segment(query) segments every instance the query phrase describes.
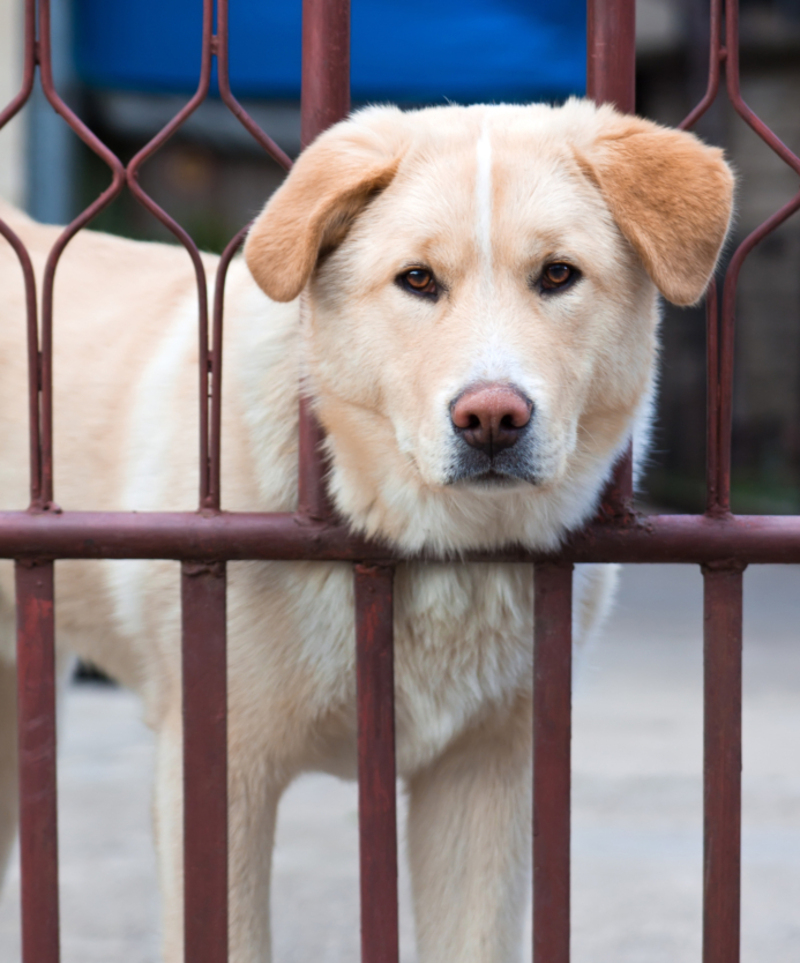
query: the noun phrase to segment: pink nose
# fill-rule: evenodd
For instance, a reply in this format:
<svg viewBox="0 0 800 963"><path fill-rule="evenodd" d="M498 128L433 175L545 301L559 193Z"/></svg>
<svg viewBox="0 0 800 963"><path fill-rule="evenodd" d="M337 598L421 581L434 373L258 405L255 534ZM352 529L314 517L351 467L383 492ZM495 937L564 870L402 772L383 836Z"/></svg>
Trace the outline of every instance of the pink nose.
<svg viewBox="0 0 800 963"><path fill-rule="evenodd" d="M450 413L453 426L469 445L485 452L491 457L497 452L515 444L521 431L530 421L534 404L516 388L505 384L483 384L466 390L451 404Z"/></svg>

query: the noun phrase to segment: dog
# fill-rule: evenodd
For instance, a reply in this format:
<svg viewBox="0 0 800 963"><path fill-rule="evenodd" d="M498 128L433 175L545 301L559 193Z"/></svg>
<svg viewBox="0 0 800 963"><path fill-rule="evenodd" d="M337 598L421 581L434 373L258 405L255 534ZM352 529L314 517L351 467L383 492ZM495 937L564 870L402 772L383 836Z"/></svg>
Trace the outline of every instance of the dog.
<svg viewBox="0 0 800 963"><path fill-rule="evenodd" d="M564 105L443 107L404 112L392 107L368 107L324 133L304 152L253 226L226 285L223 499L226 510L292 511L296 506L298 393L302 383L326 432L330 498L350 529L386 541L402 552L460 553L515 544L548 551L592 517L613 467L633 433L638 456L646 450L656 374L658 294L681 306L698 302L713 272L731 220L733 177L720 152L690 135L575 98ZM519 958L530 853L533 579L527 564L400 564L395 581L397 767L409 793L408 839L421 963L508 963ZM55 472L57 501L66 510L193 510L196 506L196 295L191 264L182 249L82 232L66 248L55 283ZM354 609L351 566L344 563L229 563L230 947L232 963L264 963L270 959L269 898L270 855L279 797L299 772L317 770L355 777ZM159 561L58 562L56 603L59 658L73 651L140 693L157 741L155 824L164 902L165 960L182 960L181 713L177 566ZM25 508L28 464L23 292L18 263L8 246L0 254L4 322L0 334L0 508ZM0 584L0 857L7 855L16 827L12 564L4 562ZM575 632L578 643L594 630L610 603L616 568L597 565L576 570ZM23 239L39 273L59 232L3 207L2 216Z"/></svg>

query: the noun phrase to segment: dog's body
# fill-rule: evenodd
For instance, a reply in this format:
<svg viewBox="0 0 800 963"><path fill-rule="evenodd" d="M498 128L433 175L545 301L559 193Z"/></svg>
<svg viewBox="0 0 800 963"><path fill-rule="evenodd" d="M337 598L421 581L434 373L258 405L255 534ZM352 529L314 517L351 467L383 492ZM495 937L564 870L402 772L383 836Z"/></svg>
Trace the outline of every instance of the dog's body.
<svg viewBox="0 0 800 963"><path fill-rule="evenodd" d="M547 549L591 515L615 460L637 425L646 430L654 376L657 319L656 288L680 304L699 298L722 245L730 210L730 177L718 153L691 138L578 101L561 108L450 108L407 114L386 107L367 111L323 136L301 159L250 234L246 261L271 301L256 287L243 261L233 262L226 290L222 500L228 510L288 511L296 507L298 378L302 371L328 434L333 498L350 525L406 549L451 552L516 543ZM421 963L503 963L517 958L529 855L531 726L532 576L525 565L400 565L396 582L397 767L410 793L409 840ZM197 498L196 304L192 269L183 251L82 233L69 245L58 270L55 299L56 499L64 510L192 510ZM271 843L279 794L300 771L317 768L352 778L355 768L354 616L351 566L319 563L236 563L229 566L229 672L231 963L264 963L269 957L268 888ZM141 694L158 742L156 825L166 911L166 959L181 959L181 730L177 570L172 562L64 562L56 569L59 645L92 661ZM3 301L0 335L0 508L26 506L27 437L23 294L19 270L9 249L0 252ZM3 563L0 593L0 860L14 833L13 600L10 563ZM595 565L577 573L576 629L585 637L608 606L615 570ZM58 232L3 209L41 269ZM305 286L308 316L299 324L297 297Z"/></svg>

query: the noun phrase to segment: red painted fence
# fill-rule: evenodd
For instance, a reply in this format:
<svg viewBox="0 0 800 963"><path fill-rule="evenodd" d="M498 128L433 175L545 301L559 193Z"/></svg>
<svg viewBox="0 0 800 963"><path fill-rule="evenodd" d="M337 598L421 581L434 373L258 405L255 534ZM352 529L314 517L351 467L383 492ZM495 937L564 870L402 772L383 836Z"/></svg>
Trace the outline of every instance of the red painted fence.
<svg viewBox="0 0 800 963"><path fill-rule="evenodd" d="M0 231L16 252L26 287L28 314L31 506L25 511L0 513L0 557L16 559L20 734L23 963L57 963L59 956L55 752L53 569L57 558L170 558L182 561L187 962L224 963L227 957L227 854L225 623L226 559L349 560L355 562L357 636L363 963L396 963L398 957L392 627L392 557L338 527L326 501L317 443L320 432L304 406L301 419L299 511L296 515L229 514L220 512L220 432L222 301L226 270L245 233L233 237L218 266L213 306L207 303L205 271L192 238L140 188L138 169L206 98L215 57L222 101L268 154L288 169L291 161L251 119L229 89L227 55L228 0L204 0L202 63L198 90L180 113L125 167L69 109L54 86L51 65L49 0L27 0L25 7L24 76L19 94L0 115L0 127L20 110L31 95L37 69L47 101L112 171L111 185L61 234L46 263L39 319L31 260L18 238L0 221ZM536 963L569 963L571 620L571 570L575 561L681 562L701 564L705 582L705 770L704 963L735 963L739 960L742 572L748 562L800 562L800 517L733 517L730 512L730 456L734 320L737 279L743 262L756 243L800 207L800 193L740 244L729 265L719 300L715 288L707 299L708 361L708 509L703 516L638 517L631 510L630 456L619 466L599 520L572 540L557 559L511 550L485 557L535 563L534 956ZM129 515L56 511L53 500L52 443L53 284L58 261L69 240L126 187L184 244L196 271L199 311L200 487L198 513ZM302 126L303 144L346 114L349 107L349 0L304 0ZM588 0L588 95L630 111L634 108L634 0ZM737 114L798 174L800 162L743 102L739 88L738 0L711 0L708 91L682 126L691 127L724 89Z"/></svg>

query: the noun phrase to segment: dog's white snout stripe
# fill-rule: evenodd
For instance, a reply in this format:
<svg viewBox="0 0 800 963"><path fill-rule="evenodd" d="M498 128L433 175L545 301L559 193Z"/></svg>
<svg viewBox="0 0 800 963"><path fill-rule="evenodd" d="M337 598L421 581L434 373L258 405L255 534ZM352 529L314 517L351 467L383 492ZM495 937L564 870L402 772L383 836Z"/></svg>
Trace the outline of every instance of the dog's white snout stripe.
<svg viewBox="0 0 800 963"><path fill-rule="evenodd" d="M484 122L477 144L476 203L476 228L477 242L486 279L491 281L492 261L491 228L492 224L492 151L488 125Z"/></svg>

